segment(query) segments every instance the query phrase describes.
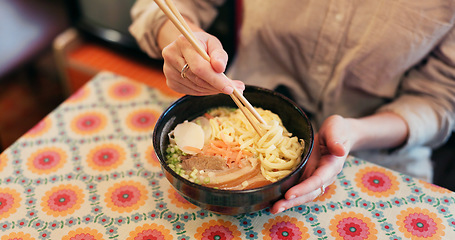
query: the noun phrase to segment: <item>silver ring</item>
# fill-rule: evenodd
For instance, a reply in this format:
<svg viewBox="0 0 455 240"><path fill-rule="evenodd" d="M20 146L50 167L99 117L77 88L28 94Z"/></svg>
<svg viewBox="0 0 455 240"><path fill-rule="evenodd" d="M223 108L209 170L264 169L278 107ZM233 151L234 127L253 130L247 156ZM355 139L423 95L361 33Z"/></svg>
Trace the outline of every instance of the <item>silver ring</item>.
<svg viewBox="0 0 455 240"><path fill-rule="evenodd" d="M326 188L325 185L323 185L320 187L321 193L318 195L321 196L325 193Z"/></svg>
<svg viewBox="0 0 455 240"><path fill-rule="evenodd" d="M189 65L187 64L185 64L182 69L180 73L180 74L182 78L186 78L186 72L188 71L189 67Z"/></svg>

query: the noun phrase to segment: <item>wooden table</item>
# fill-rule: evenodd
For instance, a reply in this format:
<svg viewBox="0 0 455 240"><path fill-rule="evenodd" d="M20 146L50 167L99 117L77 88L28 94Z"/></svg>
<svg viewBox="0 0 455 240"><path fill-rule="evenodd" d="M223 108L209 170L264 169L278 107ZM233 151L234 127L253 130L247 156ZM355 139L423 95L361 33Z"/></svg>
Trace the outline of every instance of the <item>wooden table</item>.
<svg viewBox="0 0 455 240"><path fill-rule="evenodd" d="M258 212L233 216L218 215L201 209L187 202L174 190L163 175L150 142L155 123L162 111L177 98L159 90L108 72L103 72L78 91L0 155L0 239L200 239L420 239L455 239L455 194L448 190L378 166L357 158L349 157L342 172L333 185L329 186L324 194L312 202L274 215L267 209Z"/></svg>

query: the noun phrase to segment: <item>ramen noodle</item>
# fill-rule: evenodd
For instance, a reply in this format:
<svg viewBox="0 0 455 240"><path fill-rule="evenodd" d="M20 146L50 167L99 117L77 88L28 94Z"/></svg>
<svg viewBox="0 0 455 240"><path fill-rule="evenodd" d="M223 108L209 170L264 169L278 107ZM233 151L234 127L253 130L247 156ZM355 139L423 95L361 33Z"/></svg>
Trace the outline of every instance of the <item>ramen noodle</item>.
<svg viewBox="0 0 455 240"><path fill-rule="evenodd" d="M167 162L170 168L182 176L196 183L222 189L247 189L262 186L276 181L291 173L301 161L301 157L304 147L304 142L287 131L278 115L270 111L259 108L255 108L267 124L260 124L263 133L262 137L257 133L239 109L222 107L214 109L190 122L186 121L180 124L169 134L170 144L167 150Z"/></svg>

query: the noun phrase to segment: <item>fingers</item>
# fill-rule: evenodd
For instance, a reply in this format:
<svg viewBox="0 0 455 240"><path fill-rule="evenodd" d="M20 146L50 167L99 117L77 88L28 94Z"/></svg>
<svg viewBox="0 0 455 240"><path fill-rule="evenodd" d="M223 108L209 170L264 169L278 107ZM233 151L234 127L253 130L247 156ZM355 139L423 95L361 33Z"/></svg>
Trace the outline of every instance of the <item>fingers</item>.
<svg viewBox="0 0 455 240"><path fill-rule="evenodd" d="M328 143L328 148L331 153L336 156L343 156L348 153L347 152L346 148L344 144L336 141L332 141Z"/></svg>
<svg viewBox="0 0 455 240"><path fill-rule="evenodd" d="M221 53L223 51L219 42L217 45L218 40L208 34L201 37L205 37L205 44L210 45L212 53L215 55L215 59L213 61L217 69L215 70L211 63L207 61L201 56L196 52L189 42L185 39L179 38L176 43L181 51L181 53L184 58L189 65L191 72L199 78L204 80L206 84L211 86L217 90L217 93L223 92L228 94L232 93L232 90L226 89L229 85L230 88L232 85L231 81L222 74L225 68L225 64L221 61L228 61L226 60L222 60Z"/></svg>
<svg viewBox="0 0 455 240"><path fill-rule="evenodd" d="M291 197L283 199L280 200L275 203L270 210L270 212L274 214L282 212L290 208L298 206L312 201L321 196L325 193L326 188L335 182L336 178L336 176L334 176L327 181L327 184L323 184L316 188L311 190L307 193L303 195L299 196L292 195Z"/></svg>
<svg viewBox="0 0 455 240"><path fill-rule="evenodd" d="M342 159L336 159L336 157L327 157L322 158L331 158L329 159L320 160L325 162L317 168L311 176L299 184L295 185L286 192L285 197L286 199L290 199L304 195L316 190L324 185L326 186L332 183L333 178L337 176L341 170L343 166L344 162Z"/></svg>
<svg viewBox="0 0 455 240"><path fill-rule="evenodd" d="M328 156L322 156L317 169L313 172L311 176L306 179L302 182L294 186L288 190L285 194L285 198L279 201L274 204L271 210L272 213L278 213L286 209L306 203L313 200L318 197L321 192L321 187L331 185L336 179L337 175L341 172L344 163L345 157L339 157L333 156L326 155Z"/></svg>
<svg viewBox="0 0 455 240"><path fill-rule="evenodd" d="M186 94L195 95L207 95L212 94L219 93L219 90L215 88L195 75L191 70L191 66L185 73L186 77L182 79L181 72L183 67L187 62L182 53L182 51L178 45L178 40L163 49L163 58L164 60L163 71L166 77L166 81L168 86L175 91ZM198 60L200 61L206 62L202 57ZM198 55L194 49L190 49L195 52L193 54Z"/></svg>
<svg viewBox="0 0 455 240"><path fill-rule="evenodd" d="M318 197L319 193L315 191L313 192L305 195L301 197L288 200L284 199L282 199L275 203L270 210L271 214L276 214L284 211L295 206L298 206L303 204L309 202Z"/></svg>
<svg viewBox="0 0 455 240"><path fill-rule="evenodd" d="M200 78L196 75L189 68L185 73L185 78L182 78L181 73L183 69L179 71L171 66L165 62L163 66L164 71L166 78L168 86L175 91L186 94L194 95L199 96L206 95L215 94L219 93L219 90L210 85L205 81ZM238 89L241 93L244 91L245 87L244 83L240 81L236 80L232 80L232 86ZM223 88L223 93L230 94L233 92L233 89L227 90Z"/></svg>
<svg viewBox="0 0 455 240"><path fill-rule="evenodd" d="M243 94L243 92L245 89L245 85L242 81L236 80L232 80L232 82L233 86Z"/></svg>
<svg viewBox="0 0 455 240"><path fill-rule="evenodd" d="M244 86L243 82L229 80L223 73L225 70L228 58L227 54L223 49L221 44L218 39L206 33L194 33L201 41L210 56L210 62L206 61L182 35L174 42L163 49L164 64L163 68L167 81L168 86L172 89L179 92L192 95L207 95L219 93L232 94L235 87L240 91L244 91ZM182 67L187 63L189 67L185 73L185 79L180 74Z"/></svg>
<svg viewBox="0 0 455 240"><path fill-rule="evenodd" d="M326 119L322 125L319 131L315 136L314 141L315 145L306 166L305 172L303 174L304 180L300 183L294 186L287 191L283 199L274 204L271 210L272 213L277 213L289 208L311 201L317 197L322 191L321 187L331 185L336 179L337 175L341 172L348 153L351 147L351 127L347 120L337 114Z"/></svg>
<svg viewBox="0 0 455 240"><path fill-rule="evenodd" d="M274 214L282 212L290 208L298 206L312 201L326 193L325 192L326 188L332 184L335 180L336 177L334 177L329 181L330 183L326 185L325 184L306 194L298 197L296 197L289 199L282 199L278 201L274 204L270 210L270 212Z"/></svg>
<svg viewBox="0 0 455 240"><path fill-rule="evenodd" d="M189 69L186 73L186 77L184 78L181 77L181 72L169 64L165 62L163 66L163 70L165 74L166 78L166 82L169 87L175 91L185 94L196 95L196 96L207 95L211 94L218 93L217 89L214 88L195 76Z"/></svg>
<svg viewBox="0 0 455 240"><path fill-rule="evenodd" d="M211 63L212 67L217 73L221 73L225 72L226 64L227 66L228 57L227 53L224 50L221 43L218 39L214 38L210 38L207 42L207 50L211 59Z"/></svg>
<svg viewBox="0 0 455 240"><path fill-rule="evenodd" d="M313 149L311 154L306 164L305 165L305 169L303 175L302 173L301 181L302 181L310 177L314 172L317 168L319 163L320 156L320 149L317 144ZM314 142L316 143L319 142L319 134L317 133L314 138Z"/></svg>

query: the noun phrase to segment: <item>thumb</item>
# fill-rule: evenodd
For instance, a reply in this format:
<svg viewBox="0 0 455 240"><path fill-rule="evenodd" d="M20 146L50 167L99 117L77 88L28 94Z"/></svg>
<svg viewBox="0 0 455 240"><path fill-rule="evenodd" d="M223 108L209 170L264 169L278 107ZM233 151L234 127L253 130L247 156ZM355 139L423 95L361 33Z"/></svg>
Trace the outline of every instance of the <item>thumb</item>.
<svg viewBox="0 0 455 240"><path fill-rule="evenodd" d="M327 144L328 149L331 154L336 156L339 157L345 156L348 152L346 144L335 140L336 141L329 141Z"/></svg>
<svg viewBox="0 0 455 240"><path fill-rule="evenodd" d="M321 128L322 136L320 136L325 144L329 153L338 157L344 156L348 153L350 149L348 137L349 134L346 132L346 128L344 123L345 119L339 115L335 115L328 118L325 122Z"/></svg>

